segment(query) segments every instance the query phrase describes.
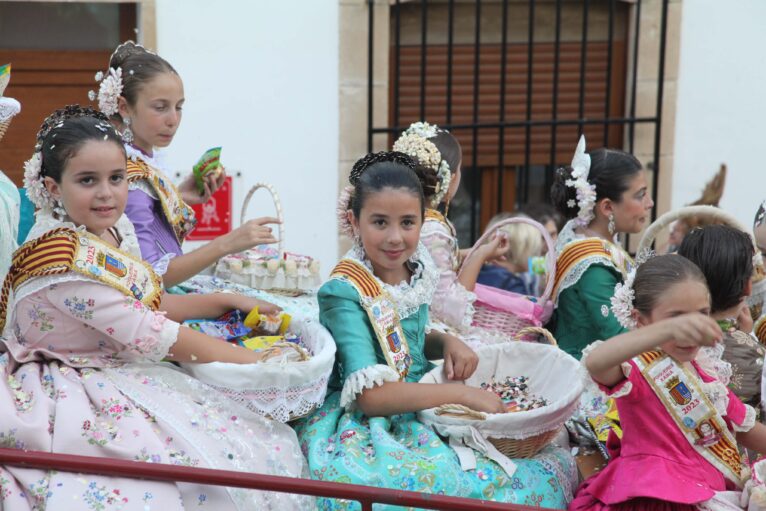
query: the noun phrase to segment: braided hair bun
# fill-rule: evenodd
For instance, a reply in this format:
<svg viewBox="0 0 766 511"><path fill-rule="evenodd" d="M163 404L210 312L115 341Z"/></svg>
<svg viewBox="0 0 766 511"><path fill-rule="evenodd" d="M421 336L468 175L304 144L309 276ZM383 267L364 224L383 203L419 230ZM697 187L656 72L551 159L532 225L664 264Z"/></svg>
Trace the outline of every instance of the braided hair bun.
<svg viewBox="0 0 766 511"><path fill-rule="evenodd" d="M383 152L370 153L359 159L353 166L349 176L349 181L352 186L356 186L362 174L375 164L386 162L396 163L404 166L414 171L417 165L414 159L408 155L397 151L381 151Z"/></svg>

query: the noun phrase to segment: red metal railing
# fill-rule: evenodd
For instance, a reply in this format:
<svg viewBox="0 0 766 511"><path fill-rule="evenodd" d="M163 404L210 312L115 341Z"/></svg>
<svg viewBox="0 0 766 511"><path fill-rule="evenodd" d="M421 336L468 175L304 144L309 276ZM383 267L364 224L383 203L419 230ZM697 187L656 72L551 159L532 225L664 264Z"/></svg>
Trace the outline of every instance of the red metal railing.
<svg viewBox="0 0 766 511"><path fill-rule="evenodd" d="M122 460L118 459L0 448L0 465L11 465L31 468L173 482L183 482L234 487L351 500L361 503L363 511L372 511L372 503L385 504L451 511L491 510L504 511L539 511L546 508L537 508L472 499L445 496L351 484L346 484L258 474Z"/></svg>

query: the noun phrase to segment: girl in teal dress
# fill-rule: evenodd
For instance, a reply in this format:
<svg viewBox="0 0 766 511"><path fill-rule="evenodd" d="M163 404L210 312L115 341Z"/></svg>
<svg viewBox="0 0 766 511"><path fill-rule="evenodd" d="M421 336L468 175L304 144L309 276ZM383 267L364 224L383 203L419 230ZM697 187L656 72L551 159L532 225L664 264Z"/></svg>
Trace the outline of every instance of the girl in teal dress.
<svg viewBox="0 0 766 511"><path fill-rule="evenodd" d="M559 211L569 220L559 235L556 246L557 266L554 294L556 309L554 320L554 333L560 347L577 359L581 357L582 349L596 340L610 338L625 331L609 308L616 284L623 282L634 263L615 238L620 233L636 234L642 231L654 204L649 194L646 176L641 164L633 155L617 150L602 148L585 154L585 140L583 136L579 142L571 166L558 169L551 191L551 199Z"/></svg>
<svg viewBox="0 0 766 511"><path fill-rule="evenodd" d="M458 384L474 372L479 358L456 337L428 330L428 308L439 274L419 239L424 212L423 193L410 157L397 152L371 154L356 163L349 179L354 187L348 217L357 241L318 292L321 323L330 330L337 344L336 363L326 403L312 415L300 421L296 429L314 479L565 509L577 476L572 458L567 450L550 445L534 458L514 460L517 469L508 474L500 465L477 453L476 469L463 470L457 455L445 440L415 418L417 411L453 402L486 412L502 412L501 403L492 393ZM416 383L433 366L428 359L444 359L444 371L454 383L429 385ZM323 500L320 509L360 509L354 501Z"/></svg>

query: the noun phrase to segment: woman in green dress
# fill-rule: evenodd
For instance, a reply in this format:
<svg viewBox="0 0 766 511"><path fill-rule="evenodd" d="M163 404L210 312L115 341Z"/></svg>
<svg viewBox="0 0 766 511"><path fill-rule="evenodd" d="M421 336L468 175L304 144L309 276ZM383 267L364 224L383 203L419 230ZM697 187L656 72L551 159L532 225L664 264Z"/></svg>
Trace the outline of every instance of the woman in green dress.
<svg viewBox="0 0 766 511"><path fill-rule="evenodd" d="M457 403L489 413L502 412L502 402L489 392L457 383L473 374L478 361L477 355L456 337L428 330L428 307L439 278L437 269L419 239L424 213L423 191L413 169L416 162L401 152L371 154L356 163L349 178L354 188L349 208L344 230L358 240L333 271L318 293L321 323L330 330L337 344L336 363L327 399L318 411L298 423L296 430L314 479L565 509L577 476L569 450L550 445L534 458L511 460L488 448L486 455L474 451L475 466L463 463L455 450L429 427L417 421L416 412L448 403ZM433 367L429 359L444 359L445 375L456 383L439 384L419 384L420 378ZM320 509L360 509L356 502L323 499Z"/></svg>
<svg viewBox="0 0 766 511"><path fill-rule="evenodd" d="M594 341L610 338L624 331L611 310L611 298L618 283L622 283L633 266L631 258L615 240L619 233L639 233L644 227L654 204L648 192L646 175L641 164L634 156L619 150L601 148L590 153L585 153L585 139L581 136L571 166L558 169L550 195L555 206L569 220L559 235L556 246L557 262L554 291L556 310L554 318L554 332L560 347L576 358L580 359L583 349Z"/></svg>

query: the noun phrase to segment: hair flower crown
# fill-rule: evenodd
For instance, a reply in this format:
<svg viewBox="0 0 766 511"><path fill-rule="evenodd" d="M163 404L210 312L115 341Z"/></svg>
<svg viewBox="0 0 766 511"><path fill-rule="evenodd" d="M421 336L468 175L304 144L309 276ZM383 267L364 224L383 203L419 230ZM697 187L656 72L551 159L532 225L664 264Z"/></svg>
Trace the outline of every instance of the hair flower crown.
<svg viewBox="0 0 766 511"><path fill-rule="evenodd" d="M425 122L418 122L410 125L394 143L393 150L407 154L415 158L423 166L436 172L437 182L430 206L437 207L443 200L447 193L452 177L452 173L448 163L442 156L436 145L428 139L436 136L439 131L438 126L429 124Z"/></svg>
<svg viewBox="0 0 766 511"><path fill-rule="evenodd" d="M584 135L579 139L571 165L572 170L571 175L572 179L566 180L565 184L569 187L575 188L577 200L576 205L580 208L576 219L577 224L582 227L587 227L595 216L594 211L597 196L595 185L589 182L588 179L591 161L590 155L585 152L586 143ZM574 200L568 202L569 207L575 207Z"/></svg>

